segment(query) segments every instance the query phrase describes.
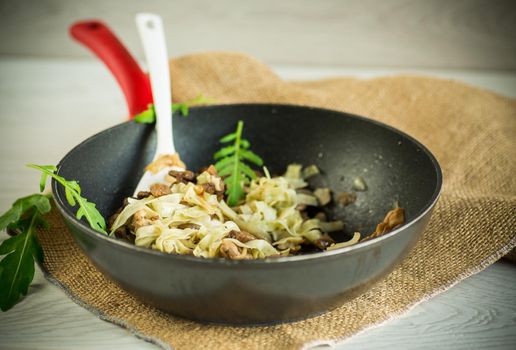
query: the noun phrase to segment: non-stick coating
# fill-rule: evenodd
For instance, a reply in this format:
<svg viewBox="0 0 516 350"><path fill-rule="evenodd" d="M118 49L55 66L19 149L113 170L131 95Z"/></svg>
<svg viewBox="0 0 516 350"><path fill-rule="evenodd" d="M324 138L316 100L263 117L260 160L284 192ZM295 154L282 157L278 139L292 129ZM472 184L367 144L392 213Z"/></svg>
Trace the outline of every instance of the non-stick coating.
<svg viewBox="0 0 516 350"><path fill-rule="evenodd" d="M57 201L76 239L97 266L122 286L145 301L181 316L213 322L238 323L264 323L296 319L327 310L359 292L390 270L416 241L427 221L441 187L441 175L439 167L433 156L418 142L397 130L364 118L329 110L285 105L253 105L243 104L192 108L188 117L174 115L174 137L177 150L190 169L197 170L212 163L214 152L220 148L219 138L233 131L238 120L244 120L244 137L250 141L253 150L263 157L266 166L272 174L281 174L290 163L317 164L323 175L313 180L314 185L328 187L335 193L352 190L353 180L359 176L365 180L368 190L357 193L357 201L345 207L334 206L333 218L345 220L345 232L371 232L395 202L406 210L407 226L386 239L339 254L334 254L292 264L277 264L269 260L252 264L240 263L225 264L217 260L211 265L200 259L173 257L153 252L145 260L141 256L148 253L127 245L114 244L96 234L73 218L73 209L65 202L63 190L54 184ZM155 141L153 126L127 122L105 131L85 141L70 152L60 164L59 175L79 181L85 197L94 202L105 217L109 217L133 191L145 166L153 156ZM153 270L169 270L168 282L159 281L161 274L148 273ZM225 312L206 306L205 298L215 301ZM344 239L347 234L339 234L336 239ZM313 276L314 281L306 281L306 276ZM256 308L247 306L254 300ZM261 282L253 287L253 279ZM290 281L290 287L285 287L285 281Z"/></svg>

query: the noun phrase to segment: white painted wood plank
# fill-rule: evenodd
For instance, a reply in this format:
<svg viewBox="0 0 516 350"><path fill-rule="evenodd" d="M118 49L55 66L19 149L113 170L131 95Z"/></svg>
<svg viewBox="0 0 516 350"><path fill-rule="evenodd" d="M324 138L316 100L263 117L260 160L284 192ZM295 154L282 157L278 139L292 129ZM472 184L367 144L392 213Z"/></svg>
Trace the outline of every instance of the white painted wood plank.
<svg viewBox="0 0 516 350"><path fill-rule="evenodd" d="M497 262L486 270L463 281L448 291L418 305L405 316L352 338L336 348L343 350L348 349L421 349L511 349L516 347L516 287L516 265L506 262Z"/></svg>
<svg viewBox="0 0 516 350"><path fill-rule="evenodd" d="M38 174L22 165L30 162L54 164L71 148L85 138L124 119L126 114L123 98L116 84L101 64L90 60L11 60L0 58L0 163L2 167L0 174L0 212L4 212L15 198L37 191ZM442 347L463 349L480 348L504 349L516 346L516 287L516 266L506 263L497 263L485 271L462 282L448 291L416 307L404 317L357 336L336 348L341 349L438 348ZM27 298L7 313L0 313L0 349L111 349L115 348L134 349L149 349L157 347L134 337L129 332L100 320L68 299L58 288L45 281L39 272ZM313 78L328 75L332 76L348 72L354 75L368 77L377 74L392 74L396 71L385 69L376 71L282 66L275 68L281 76L297 79ZM483 72L467 72L466 76L482 86L498 89L511 96L516 95L514 74L502 77L495 73ZM432 73L463 79L464 72L436 71ZM6 238L2 232L0 239Z"/></svg>
<svg viewBox="0 0 516 350"><path fill-rule="evenodd" d="M207 0L185 1L154 0L142 2L135 0L91 0L87 1L41 0L0 1L0 54L63 57L85 57L90 54L67 37L67 28L73 22L80 19L96 17L108 22L139 57L143 57L134 22L134 15L141 11L157 12L164 18L170 54L177 55L206 50L233 50L246 52L268 63L341 65L363 67L379 66L406 67L516 69L516 2L509 0L469 0L463 1L421 0L414 1L398 0L281 0L242 1L238 0Z"/></svg>

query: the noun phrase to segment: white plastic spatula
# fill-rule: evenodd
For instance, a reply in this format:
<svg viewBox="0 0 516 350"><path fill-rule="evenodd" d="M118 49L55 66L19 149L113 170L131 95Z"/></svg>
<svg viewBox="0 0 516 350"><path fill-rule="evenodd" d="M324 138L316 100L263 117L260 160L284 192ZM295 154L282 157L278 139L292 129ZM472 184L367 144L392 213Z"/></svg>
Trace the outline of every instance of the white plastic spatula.
<svg viewBox="0 0 516 350"><path fill-rule="evenodd" d="M157 148L155 153L154 160L158 159L161 156L176 153L173 140L172 125L171 92L170 83L169 64L165 38L162 21L159 15L145 13L141 13L136 16L137 26L142 42L148 67L156 117ZM140 180L134 193L135 195L141 191L148 191L151 185L158 182L163 182L167 173L171 170L184 170L183 168L175 166L168 166L161 170L155 174L150 171L146 171Z"/></svg>

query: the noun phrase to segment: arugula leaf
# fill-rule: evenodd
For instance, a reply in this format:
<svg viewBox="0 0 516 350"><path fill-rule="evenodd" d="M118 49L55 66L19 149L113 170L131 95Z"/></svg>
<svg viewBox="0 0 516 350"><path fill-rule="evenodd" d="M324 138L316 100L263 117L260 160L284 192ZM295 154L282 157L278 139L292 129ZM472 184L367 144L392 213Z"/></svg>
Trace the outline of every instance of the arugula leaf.
<svg viewBox="0 0 516 350"><path fill-rule="evenodd" d="M0 217L1 229L8 227L15 227L20 233L2 242L0 246L0 255L6 255L0 262L0 302L0 310L6 311L16 304L22 295L26 295L28 291L29 286L33 279L34 273L34 261L43 262L43 251L34 233L37 226L46 227L48 226L42 215L48 213L51 209L49 197L41 194L35 194L16 200L10 209Z"/></svg>
<svg viewBox="0 0 516 350"><path fill-rule="evenodd" d="M241 157L253 163L258 166L263 166L263 162L262 158L257 155L253 152L249 150L241 150Z"/></svg>
<svg viewBox="0 0 516 350"><path fill-rule="evenodd" d="M23 213L25 213L34 206L40 213L46 213L50 211L50 203L48 197L44 195L38 194L34 194L29 196L21 198L15 201L10 209L6 212L0 217L0 230L7 228L11 224L15 223L21 219Z"/></svg>
<svg viewBox="0 0 516 350"><path fill-rule="evenodd" d="M232 133L230 134L229 134L221 138L220 141L222 143L226 143L232 141L236 138L236 133Z"/></svg>
<svg viewBox="0 0 516 350"><path fill-rule="evenodd" d="M42 166L31 164L28 165L28 167L38 170L42 172L42 180L48 176L53 178L65 188L65 194L68 202L73 208L78 203L79 208L76 214L77 219L85 218L93 229L102 233L107 234L105 220L96 207L94 203L90 202L85 198L81 196L81 190L79 184L74 180L69 181L55 174L56 168L53 166Z"/></svg>
<svg viewBox="0 0 516 350"><path fill-rule="evenodd" d="M172 103L172 113L179 111L184 117L188 116L189 112L189 108L194 105L203 104L209 104L214 102L214 100L210 98L205 97L201 94L193 99L180 103ZM141 123L150 124L154 123L156 118L155 113L154 104L148 104L148 108L140 113L134 116L135 122Z"/></svg>
<svg viewBox="0 0 516 350"><path fill-rule="evenodd" d="M203 104L210 104L214 102L214 100L210 98L206 97L201 94L196 97L196 98L186 101L182 103L172 103L172 112L180 111L183 116L188 116L189 112L189 108L194 105Z"/></svg>
<svg viewBox="0 0 516 350"><path fill-rule="evenodd" d="M228 196L228 205L233 206L237 205L240 200L244 197L245 193L243 185L249 183L249 181L256 178L256 174L244 161L248 161L258 166L263 166L263 160L249 149L250 145L249 141L242 139L243 122L239 120L236 131L225 136L220 139L220 143L234 142L233 145L225 146L214 154L214 159L218 161L214 165L217 170L219 176L224 177L224 182L226 185L226 193Z"/></svg>
<svg viewBox="0 0 516 350"><path fill-rule="evenodd" d="M0 262L0 310L6 311L16 304L22 296L26 295L34 276L34 261L43 262L44 254L35 234L36 227L48 228L48 224L42 216L51 210L50 195L34 194L16 200L10 209L0 216L0 230L7 228L15 230L16 235L2 242L0 246L0 255L5 255ZM40 191L44 191L48 175L64 186L67 200L71 206L80 205L76 215L78 219L85 218L93 229L106 234L106 222L93 203L81 196L81 189L77 181L68 181L55 173L57 168L51 165L29 165L27 166L39 170L42 174L40 182Z"/></svg>
<svg viewBox="0 0 516 350"><path fill-rule="evenodd" d="M140 123L151 124L155 122L155 112L154 105L152 104L148 104L147 109L138 114L137 113L134 117L134 121Z"/></svg>

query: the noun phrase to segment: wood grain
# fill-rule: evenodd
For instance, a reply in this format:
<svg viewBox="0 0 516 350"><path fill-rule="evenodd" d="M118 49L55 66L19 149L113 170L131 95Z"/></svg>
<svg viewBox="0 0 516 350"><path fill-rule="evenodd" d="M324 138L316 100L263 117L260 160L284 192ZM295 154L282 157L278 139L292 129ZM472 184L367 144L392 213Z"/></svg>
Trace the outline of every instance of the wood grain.
<svg viewBox="0 0 516 350"><path fill-rule="evenodd" d="M23 165L28 163L56 164L66 152L82 140L103 129L124 120L126 113L123 97L112 78L101 64L92 60L53 60L17 59L0 59L0 163L2 167L0 174L0 212L4 212L15 198L37 191L39 175ZM516 264L497 263L484 271L463 281L448 291L416 307L405 316L357 336L338 346L337 349L409 349L413 348L506 349L516 348ZM134 349L158 349L153 345L139 339L119 327L102 321L67 298L62 291L45 280L39 271L28 297L7 313L0 313L0 349L111 349L115 348ZM516 96L516 75L485 72L419 70L414 72L438 75L448 78L463 79L471 83L500 91L511 96ZM365 77L395 73L400 71L387 69L369 70L335 69L322 67L276 66L280 76L296 79L305 79L343 74ZM0 241L6 237L0 232Z"/></svg>
<svg viewBox="0 0 516 350"><path fill-rule="evenodd" d="M374 66L397 67L516 69L516 2L509 0L462 0L454 1L432 0L388 0L384 1L366 0L325 0L321 1L299 0L272 0L252 1L226 0L212 1L208 0L186 1L151 0L144 3L134 0L90 1L42 0L1 0L0 5L0 54L61 57L90 57L90 53L68 38L67 28L73 21L86 18L100 18L109 23L138 57L143 57L134 21L134 15L140 11L153 11L163 16L166 24L169 52L174 56L204 50L233 50L247 52L270 64L311 64L368 67Z"/></svg>

